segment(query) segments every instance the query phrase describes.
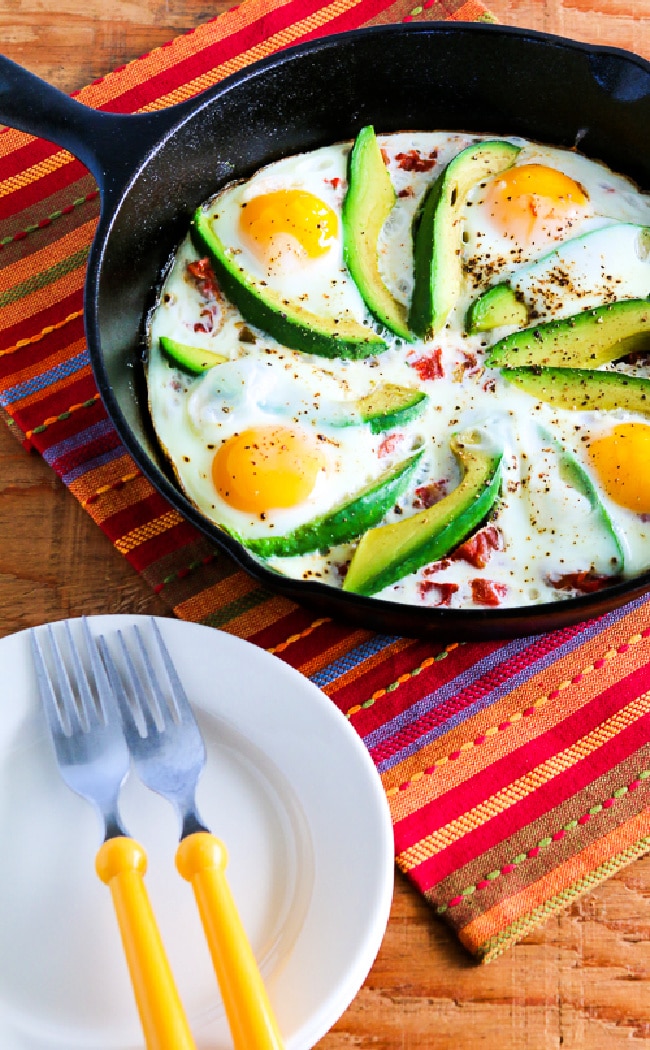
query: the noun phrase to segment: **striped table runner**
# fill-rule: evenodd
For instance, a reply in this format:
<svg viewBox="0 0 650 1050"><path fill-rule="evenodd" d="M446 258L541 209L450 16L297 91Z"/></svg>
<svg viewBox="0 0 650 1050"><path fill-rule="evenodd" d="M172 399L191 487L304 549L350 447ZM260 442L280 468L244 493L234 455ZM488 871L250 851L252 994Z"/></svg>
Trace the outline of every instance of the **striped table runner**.
<svg viewBox="0 0 650 1050"><path fill-rule="evenodd" d="M151 487L125 451L105 413L94 383L84 340L82 294L85 265L98 214L97 190L88 172L64 150L11 130L0 133L0 402L10 427L48 462L111 541L179 617L227 630L273 653L300 670L329 695L363 739L381 776L393 815L396 862L475 956L489 961L544 919L650 848L650 622L647 603L641 600L593 622L509 643L439 644L356 629L309 612L263 590L176 513ZM427 19L490 20L476 2L394 0L248 0L236 9L101 79L77 94L86 105L124 112L156 109L189 97L243 66L278 49L322 34L374 24Z"/></svg>

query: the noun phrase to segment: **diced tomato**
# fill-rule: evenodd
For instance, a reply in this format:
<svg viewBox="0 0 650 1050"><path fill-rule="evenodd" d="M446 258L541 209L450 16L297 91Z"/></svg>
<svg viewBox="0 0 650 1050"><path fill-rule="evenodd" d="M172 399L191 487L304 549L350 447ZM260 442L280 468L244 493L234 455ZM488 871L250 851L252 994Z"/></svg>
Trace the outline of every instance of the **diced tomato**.
<svg viewBox="0 0 650 1050"><path fill-rule="evenodd" d="M572 573L568 573L549 578L548 582L555 588L561 590L576 590L582 593L593 593L605 587L614 582L614 577L590 571L579 571Z"/></svg>
<svg viewBox="0 0 650 1050"><path fill-rule="evenodd" d="M465 351L461 351L463 359L461 366L462 371L471 375L480 371L477 355L471 352Z"/></svg>
<svg viewBox="0 0 650 1050"><path fill-rule="evenodd" d="M443 479L435 482L430 482L415 489L413 504L414 509L428 509L440 501L446 495L447 487L447 480Z"/></svg>
<svg viewBox="0 0 650 1050"><path fill-rule="evenodd" d="M378 457L381 458L392 453L398 446L402 439L402 433L394 432L384 437L377 450Z"/></svg>
<svg viewBox="0 0 650 1050"><path fill-rule="evenodd" d="M417 149L411 149L411 150L397 154L395 159L399 167L403 170L407 171L426 172L431 170L435 165L437 157L437 151L432 151L427 157L423 157Z"/></svg>
<svg viewBox="0 0 650 1050"><path fill-rule="evenodd" d="M442 560L431 563L423 569L423 575L427 577L445 569L451 564L451 559L447 558L440 559Z"/></svg>
<svg viewBox="0 0 650 1050"><path fill-rule="evenodd" d="M188 262L187 266L187 270L199 285L202 295L217 297L220 293L219 286L210 262L208 258L205 257L195 261Z"/></svg>
<svg viewBox="0 0 650 1050"><path fill-rule="evenodd" d="M333 189L337 189L341 183L341 179L338 177L333 177L333 178L325 180L327 182L331 185Z"/></svg>
<svg viewBox="0 0 650 1050"><path fill-rule="evenodd" d="M483 568L487 565L492 551L500 549L502 545L502 539L500 531L494 525L488 525L473 535L456 549L451 556L454 560L463 560L477 568Z"/></svg>
<svg viewBox="0 0 650 1050"><path fill-rule="evenodd" d="M419 358L413 362L411 364L422 381L439 379L444 377L445 373L442 363L442 348L436 348L431 353Z"/></svg>
<svg viewBox="0 0 650 1050"><path fill-rule="evenodd" d="M427 603L437 607L449 605L452 595L458 591L459 585L455 583L429 580L419 582L418 587L421 598L427 597Z"/></svg>
<svg viewBox="0 0 650 1050"><path fill-rule="evenodd" d="M473 602L476 604L494 607L500 605L507 592L507 586L501 582L480 578L476 578L470 581Z"/></svg>

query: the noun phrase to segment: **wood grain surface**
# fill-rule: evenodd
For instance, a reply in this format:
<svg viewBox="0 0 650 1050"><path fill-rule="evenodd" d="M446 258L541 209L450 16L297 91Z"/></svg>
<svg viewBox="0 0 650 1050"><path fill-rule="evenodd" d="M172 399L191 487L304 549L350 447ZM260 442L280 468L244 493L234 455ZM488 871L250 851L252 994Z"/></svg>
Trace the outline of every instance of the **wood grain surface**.
<svg viewBox="0 0 650 1050"><path fill-rule="evenodd" d="M630 866L488 966L476 966L405 880L398 876L391 917L382 948L362 990L334 1028L319 1044L319 1050L476 1050L618 1050L650 1044L650 861L649 857ZM26 452L0 424L0 636L50 619L103 612L166 612L41 459ZM0 0L0 34L3 52L69 92L208 19L231 4L193 0ZM650 59L650 0L495 0L490 7L501 22L627 48Z"/></svg>

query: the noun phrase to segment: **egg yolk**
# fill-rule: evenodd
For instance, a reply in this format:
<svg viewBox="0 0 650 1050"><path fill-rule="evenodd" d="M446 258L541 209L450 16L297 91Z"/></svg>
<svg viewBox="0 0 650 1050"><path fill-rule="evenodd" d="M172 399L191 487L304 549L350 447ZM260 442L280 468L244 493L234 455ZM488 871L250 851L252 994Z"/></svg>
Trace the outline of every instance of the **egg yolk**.
<svg viewBox="0 0 650 1050"><path fill-rule="evenodd" d="M214 456L212 467L213 482L217 491L223 500L235 509L260 515L272 510L295 507L309 497L315 485L319 472L326 468L326 459L315 438L303 430L285 426L269 425L250 428L227 439Z"/></svg>
<svg viewBox="0 0 650 1050"><path fill-rule="evenodd" d="M578 216L587 203L586 193L578 183L560 171L541 164L532 163L513 167L496 177L489 184L485 199L495 226L505 235L522 244L532 243L539 236L547 238L559 233L565 225Z"/></svg>
<svg viewBox="0 0 650 1050"><path fill-rule="evenodd" d="M324 255L329 249L338 232L338 218L330 207L312 193L302 190L279 190L257 196L242 204L239 218L241 231L258 257L266 261L279 245L283 247L288 241L312 259Z"/></svg>
<svg viewBox="0 0 650 1050"><path fill-rule="evenodd" d="M650 513L650 472L647 465L650 461L650 425L632 422L618 425L609 432L592 440L589 449L589 455L595 471L605 491L615 503L640 514Z"/></svg>

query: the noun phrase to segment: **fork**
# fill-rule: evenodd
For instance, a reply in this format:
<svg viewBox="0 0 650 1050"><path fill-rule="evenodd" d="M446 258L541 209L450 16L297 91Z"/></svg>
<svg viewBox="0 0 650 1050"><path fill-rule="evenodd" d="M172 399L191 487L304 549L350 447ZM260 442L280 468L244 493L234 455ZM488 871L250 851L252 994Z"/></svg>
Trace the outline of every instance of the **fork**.
<svg viewBox="0 0 650 1050"><path fill-rule="evenodd" d="M119 792L129 769L130 760L118 709L86 619L81 624L83 648L75 641L69 622L64 620L68 665L51 624L43 630L49 642L44 648L35 629L30 632L36 677L61 776L70 788L95 806L104 824L104 840L97 853L95 865L98 876L110 888L146 1045L149 1050L195 1050L195 1046L177 990L143 879L147 864L146 852L125 830L118 809ZM90 674L86 673L81 653L85 648Z"/></svg>
<svg viewBox="0 0 650 1050"><path fill-rule="evenodd" d="M156 664L164 669L164 675L157 674L150 652L137 625L132 630L141 671L137 669L123 633L117 631L123 677L104 637L100 635L97 640L122 716L124 731L137 773L147 786L174 804L181 821L180 843L176 853L176 866L181 875L192 885L236 1050L282 1050L284 1044L253 952L226 879L227 851L225 845L211 834L199 815L196 800L196 787L206 759L204 742L186 694L156 622L152 618L151 627L159 657Z"/></svg>

